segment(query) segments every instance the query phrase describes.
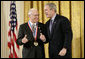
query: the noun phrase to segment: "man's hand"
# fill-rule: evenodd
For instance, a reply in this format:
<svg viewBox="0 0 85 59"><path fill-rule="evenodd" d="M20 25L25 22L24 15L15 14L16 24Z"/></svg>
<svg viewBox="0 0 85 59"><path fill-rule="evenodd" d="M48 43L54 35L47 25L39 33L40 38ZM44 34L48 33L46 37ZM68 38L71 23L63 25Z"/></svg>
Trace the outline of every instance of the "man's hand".
<svg viewBox="0 0 85 59"><path fill-rule="evenodd" d="M29 42L28 41L26 37L28 36L26 34L22 40L23 43Z"/></svg>
<svg viewBox="0 0 85 59"><path fill-rule="evenodd" d="M44 43L46 40L45 36L41 33L40 34L40 38Z"/></svg>
<svg viewBox="0 0 85 59"><path fill-rule="evenodd" d="M65 49L64 47L59 53L60 56L65 56L67 51L66 47Z"/></svg>

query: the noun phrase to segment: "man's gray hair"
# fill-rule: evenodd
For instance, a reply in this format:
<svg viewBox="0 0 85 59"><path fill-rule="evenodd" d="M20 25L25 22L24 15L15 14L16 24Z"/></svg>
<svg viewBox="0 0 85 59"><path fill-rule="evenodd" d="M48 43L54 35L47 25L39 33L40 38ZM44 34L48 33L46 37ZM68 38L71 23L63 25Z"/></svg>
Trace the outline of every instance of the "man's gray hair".
<svg viewBox="0 0 85 59"><path fill-rule="evenodd" d="M33 12L34 11L38 9L33 8L28 11L28 15L31 15Z"/></svg>
<svg viewBox="0 0 85 59"><path fill-rule="evenodd" d="M56 13L56 5L53 3L48 3L44 6L48 5L50 7L50 11L52 9L54 9Z"/></svg>

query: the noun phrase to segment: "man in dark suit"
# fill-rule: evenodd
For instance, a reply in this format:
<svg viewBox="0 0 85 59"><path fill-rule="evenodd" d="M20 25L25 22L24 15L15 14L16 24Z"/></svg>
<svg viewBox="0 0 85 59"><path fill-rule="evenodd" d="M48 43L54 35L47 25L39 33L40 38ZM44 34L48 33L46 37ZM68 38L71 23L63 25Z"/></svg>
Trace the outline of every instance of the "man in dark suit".
<svg viewBox="0 0 85 59"><path fill-rule="evenodd" d="M39 15L37 9L31 8L33 9L30 9L28 14L29 16L29 21L27 23L20 25L18 36L17 43L19 45L23 45L22 57L25 58L44 58L45 57L44 52L44 44L43 44L46 40L43 34L44 34L44 24L38 22L39 18Z"/></svg>
<svg viewBox="0 0 85 59"><path fill-rule="evenodd" d="M57 13L56 15L56 5L53 3L49 3L45 5L44 10L47 17L51 19L47 21L46 24L46 28L47 32L46 30L47 34L45 34L46 38L46 41L49 41L49 57L52 58L71 58L71 49L72 35L71 25L69 21L66 17L58 15Z"/></svg>

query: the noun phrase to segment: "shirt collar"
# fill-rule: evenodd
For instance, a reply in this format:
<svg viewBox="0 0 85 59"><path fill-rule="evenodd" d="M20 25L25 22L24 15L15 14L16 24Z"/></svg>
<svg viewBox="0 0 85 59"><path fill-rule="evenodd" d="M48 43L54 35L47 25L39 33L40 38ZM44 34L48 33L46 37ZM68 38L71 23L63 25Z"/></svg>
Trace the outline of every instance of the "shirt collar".
<svg viewBox="0 0 85 59"><path fill-rule="evenodd" d="M33 23L29 20L32 27L33 24L36 25L36 23Z"/></svg>
<svg viewBox="0 0 85 59"><path fill-rule="evenodd" d="M51 19L53 22L56 16L56 12L52 18Z"/></svg>

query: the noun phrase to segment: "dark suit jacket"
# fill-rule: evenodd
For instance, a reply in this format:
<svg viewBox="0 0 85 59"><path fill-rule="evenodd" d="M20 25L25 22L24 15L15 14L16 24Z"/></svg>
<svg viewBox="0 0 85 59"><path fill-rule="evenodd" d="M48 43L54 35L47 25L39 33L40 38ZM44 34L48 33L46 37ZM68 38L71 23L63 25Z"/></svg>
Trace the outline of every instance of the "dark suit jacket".
<svg viewBox="0 0 85 59"><path fill-rule="evenodd" d="M45 34L46 38L47 38L47 42L49 42L49 56L52 57L58 58L56 57L60 58L60 56L58 55L60 51L63 47L67 49L67 52L65 56L63 57L69 57L70 59L71 55L71 48L72 34L71 25L69 21L66 17L62 16L61 16L57 14L55 18L53 23L51 35L49 30L50 20L46 22L45 27L46 25L46 28L47 32L46 30L47 34Z"/></svg>
<svg viewBox="0 0 85 59"><path fill-rule="evenodd" d="M20 26L18 36L18 37L17 41L16 41L18 45L23 45L22 57L25 58L44 58L44 45L42 41L41 41L39 37L40 37L40 30L41 30L44 35L44 24L40 23L38 23L38 27L41 27L39 28L41 29L38 28L37 37L38 46L36 46L38 47L34 46L34 38L31 30L28 25L28 23L26 23L21 25ZM27 39L30 40L28 42L24 44L23 42L22 44L22 38L26 35L27 35Z"/></svg>

